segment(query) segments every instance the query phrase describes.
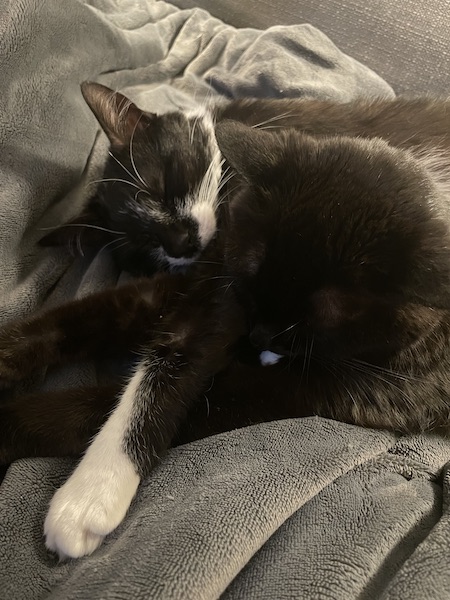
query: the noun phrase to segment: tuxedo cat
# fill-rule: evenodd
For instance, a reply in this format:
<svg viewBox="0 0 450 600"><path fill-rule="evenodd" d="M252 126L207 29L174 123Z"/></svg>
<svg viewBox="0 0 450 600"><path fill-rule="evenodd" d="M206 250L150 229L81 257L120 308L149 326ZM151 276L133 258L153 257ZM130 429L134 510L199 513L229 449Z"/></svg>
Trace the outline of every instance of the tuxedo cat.
<svg viewBox="0 0 450 600"><path fill-rule="evenodd" d="M83 96L109 139L110 151L98 189L80 215L72 221L46 235L40 242L44 245L57 245L68 242L74 249L89 246L108 247L120 269L136 275L149 275L164 269L172 270L185 268L197 258L214 236L218 226L219 210L219 197L222 160L214 135L213 114L200 107L195 110L158 115L143 111L123 95L97 83L85 82L82 86Z"/></svg>
<svg viewBox="0 0 450 600"><path fill-rule="evenodd" d="M450 250L448 166L450 103L428 101L359 101L344 105L308 100L290 101L238 101L214 111L216 144L236 175L237 187L222 206L224 222L186 273L159 273L10 325L0 332L0 380L6 387L27 376L34 368L89 356L105 356L115 351L140 350L133 374L126 385L11 397L0 406L0 458L4 463L21 456L78 454L88 447L75 472L54 496L45 523L46 545L61 556L78 557L92 552L122 520L139 485L171 444L264 420L315 414L360 425L408 432L428 430L449 431L450 351ZM128 114L125 108L113 124L120 134ZM269 132L251 127L266 122Z"/></svg>

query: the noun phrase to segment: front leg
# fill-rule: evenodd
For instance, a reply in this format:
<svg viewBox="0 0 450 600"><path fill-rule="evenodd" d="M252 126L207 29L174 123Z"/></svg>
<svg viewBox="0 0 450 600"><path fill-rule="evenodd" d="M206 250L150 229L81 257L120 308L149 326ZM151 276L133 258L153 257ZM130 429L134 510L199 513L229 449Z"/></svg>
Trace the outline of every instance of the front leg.
<svg viewBox="0 0 450 600"><path fill-rule="evenodd" d="M68 557L75 558L91 553L99 546L106 535L118 526L124 517L135 494L141 478L124 445L124 441L130 422L134 415L136 401L142 394L142 369L138 368L122 395L116 408L92 442L78 466L68 480L57 492L51 502L50 507L44 526L47 548L58 553L61 559Z"/></svg>
<svg viewBox="0 0 450 600"><path fill-rule="evenodd" d="M123 286L106 290L58 307L44 313L11 324L0 330L0 387L10 385L28 376L34 369L48 365L99 356L103 358L125 348L136 348L149 339L162 311L173 294L182 284L182 279L166 274L160 274L151 279L142 279Z"/></svg>
<svg viewBox="0 0 450 600"><path fill-rule="evenodd" d="M160 335L137 368L114 411L96 437L73 474L53 498L45 523L46 546L63 557L77 557L92 553L100 544L105 536L117 527L124 517L135 494L140 480L148 474L168 448L190 407L209 384L211 376L223 368L229 361L233 344L243 334L244 322L241 313L234 304L222 312L204 306L206 301L202 295L203 305L198 297L183 311L165 322Z"/></svg>

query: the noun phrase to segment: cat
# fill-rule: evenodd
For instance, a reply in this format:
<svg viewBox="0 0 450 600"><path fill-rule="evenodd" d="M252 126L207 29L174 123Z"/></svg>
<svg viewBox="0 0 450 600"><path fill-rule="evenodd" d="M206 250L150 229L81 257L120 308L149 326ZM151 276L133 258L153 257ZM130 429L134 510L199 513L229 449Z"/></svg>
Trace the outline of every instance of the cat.
<svg viewBox="0 0 450 600"><path fill-rule="evenodd" d="M214 117L216 144L235 175L237 186L223 207L223 224L185 273L161 272L9 325L0 332L0 382L9 387L40 366L138 348L141 355L127 384L7 398L0 407L0 460L4 463L21 456L78 454L88 447L78 467L52 500L45 523L46 545L64 558L90 554L123 519L141 479L147 476L171 444L261 421L313 414L367 427L385 428L405 433L432 430L449 433L450 240L449 193L450 104L445 101L401 100L336 104L314 100L282 101L243 100L218 108Z"/></svg>
<svg viewBox="0 0 450 600"><path fill-rule="evenodd" d="M222 171L222 160L215 138L212 114L200 106L195 109L158 115L141 110L125 96L98 83L84 82L81 87L83 96L108 138L110 144L109 153L98 188L79 216L43 237L40 244L47 246L64 244L78 250L87 246L108 247L119 269L136 276L149 275L161 270L181 270L197 259L216 233L220 212L219 194Z"/></svg>
<svg viewBox="0 0 450 600"><path fill-rule="evenodd" d="M253 127L264 128L294 127L317 135L342 134L354 136L381 137L398 146L424 145L432 139L439 140L446 122L441 103L423 99L368 102L362 101L352 103L351 115L347 115L347 107L325 101L296 99L270 100L243 99L226 103L209 101L193 110L171 112L159 115L142 110L122 94L98 83L84 82L81 87L83 96L109 140L110 150L99 187L79 216L43 237L41 245L65 245L81 250L84 246L107 247L114 258L119 269L137 276L149 276L160 270L183 270L198 258L215 235L223 216L219 194L222 190L222 202L227 195L227 182L233 177L222 178L223 161L214 136L214 124L226 119L237 120ZM423 122L422 109L431 117L429 127Z"/></svg>

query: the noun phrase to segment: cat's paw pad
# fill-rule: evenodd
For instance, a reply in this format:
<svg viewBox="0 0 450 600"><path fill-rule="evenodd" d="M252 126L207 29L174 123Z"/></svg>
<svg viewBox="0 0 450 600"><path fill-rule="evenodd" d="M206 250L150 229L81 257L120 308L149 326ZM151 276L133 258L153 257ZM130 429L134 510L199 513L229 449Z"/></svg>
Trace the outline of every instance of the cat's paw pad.
<svg viewBox="0 0 450 600"><path fill-rule="evenodd" d="M47 548L57 553L60 559L75 558L90 554L99 547L105 536L116 528L123 519L135 494L139 480L138 476L134 473L135 477L114 471L99 473L100 469L94 469L90 472L82 468L82 463L64 485L60 488L51 501L50 508L45 521L44 530Z"/></svg>

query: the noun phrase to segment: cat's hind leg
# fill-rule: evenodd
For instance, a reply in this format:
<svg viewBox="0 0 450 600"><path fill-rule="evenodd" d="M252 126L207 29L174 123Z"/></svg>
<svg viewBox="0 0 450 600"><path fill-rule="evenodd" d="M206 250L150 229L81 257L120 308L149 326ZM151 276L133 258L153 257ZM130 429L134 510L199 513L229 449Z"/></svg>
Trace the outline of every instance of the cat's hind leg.
<svg viewBox="0 0 450 600"><path fill-rule="evenodd" d="M0 464L8 464L19 458L37 456L47 457L54 456L80 456L85 450L91 440L101 427L117 402L122 387L118 384L99 387L86 387L29 394L0 401Z"/></svg>

